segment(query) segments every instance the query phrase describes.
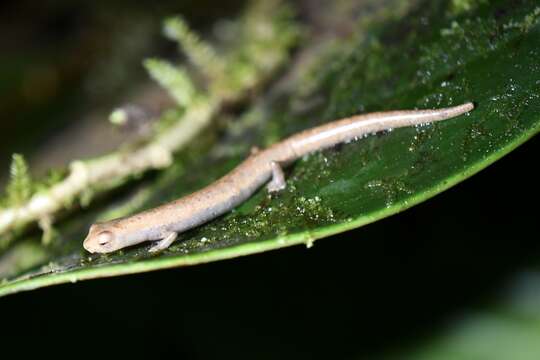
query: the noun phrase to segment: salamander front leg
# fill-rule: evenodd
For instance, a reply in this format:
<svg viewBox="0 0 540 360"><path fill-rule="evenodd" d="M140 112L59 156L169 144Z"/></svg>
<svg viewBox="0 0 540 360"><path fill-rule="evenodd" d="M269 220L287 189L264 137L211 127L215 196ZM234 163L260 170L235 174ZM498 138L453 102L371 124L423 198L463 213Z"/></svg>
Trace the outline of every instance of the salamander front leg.
<svg viewBox="0 0 540 360"><path fill-rule="evenodd" d="M286 183L284 173L278 162L273 161L271 162L272 172L272 180L268 183L267 188L269 192L276 192L285 189L286 185Z"/></svg>
<svg viewBox="0 0 540 360"><path fill-rule="evenodd" d="M156 241L155 245L150 248L149 252L153 253L162 251L168 248L176 239L178 235L176 232L171 232L173 233L170 233L165 237L162 240Z"/></svg>

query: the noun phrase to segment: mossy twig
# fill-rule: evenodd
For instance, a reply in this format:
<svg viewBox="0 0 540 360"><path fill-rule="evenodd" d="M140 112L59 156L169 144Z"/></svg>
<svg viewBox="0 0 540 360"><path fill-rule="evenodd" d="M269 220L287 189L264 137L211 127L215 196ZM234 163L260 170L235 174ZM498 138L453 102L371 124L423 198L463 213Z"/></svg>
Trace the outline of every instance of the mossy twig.
<svg viewBox="0 0 540 360"><path fill-rule="evenodd" d="M95 159L74 161L70 164L68 175L57 183L32 195L28 171L23 159L14 156L13 179L8 188L14 199L6 201L7 206L0 210L0 235L19 229L36 222L40 222L50 229L54 215L63 210L73 208L73 204L85 194L102 192L121 185L133 176L152 169L161 169L171 165L173 154L182 149L210 124L225 103L242 99L256 86L268 79L273 72L286 61L290 47L295 43L299 29L290 16L290 12L281 6L279 0L261 0L253 2L239 24L241 40L218 60L212 47L193 34L180 18L168 19L165 26L169 36L178 41L197 70L210 77L206 91L196 89L185 70L162 60L149 59L144 63L151 75L164 87L183 110L177 121L164 131L159 131L145 144L134 149L125 147L120 150ZM11 241L2 241L0 247L6 247Z"/></svg>

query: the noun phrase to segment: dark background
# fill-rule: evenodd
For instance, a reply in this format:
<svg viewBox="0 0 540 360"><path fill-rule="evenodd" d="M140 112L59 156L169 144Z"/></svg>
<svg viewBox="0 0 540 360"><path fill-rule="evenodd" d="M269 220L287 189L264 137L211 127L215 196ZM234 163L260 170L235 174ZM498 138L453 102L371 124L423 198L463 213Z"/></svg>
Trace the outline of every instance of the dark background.
<svg viewBox="0 0 540 360"><path fill-rule="evenodd" d="M297 247L210 264L45 288L0 299L0 349L14 349L19 354L91 355L154 356L180 355L185 359L222 358L369 358L389 352L407 349L437 334L462 313L496 303L508 280L525 269L538 268L540 249L538 242L538 211L533 209L538 200L539 179L534 165L538 163L539 141L535 138L479 174L430 200L405 212L359 229L318 241L313 248ZM114 53L114 35L130 28L134 20L146 21L157 29L154 38L159 38L159 21L165 15L182 11L202 32L215 17L235 12L240 2L226 2L218 7L213 1L193 2L116 2L112 3L48 2L12 2L0 4L1 57L0 88L0 162L5 170L12 151L29 153L45 145L48 136L76 121L73 116L96 106L106 108L117 100L112 94L126 89L125 80L146 81L139 62L144 56L170 53L172 47L165 42L150 42L129 56L140 56L128 64L126 73L106 85L92 85L92 79L108 77L98 61ZM25 74L53 67L55 80L36 94L28 94L24 84Z"/></svg>

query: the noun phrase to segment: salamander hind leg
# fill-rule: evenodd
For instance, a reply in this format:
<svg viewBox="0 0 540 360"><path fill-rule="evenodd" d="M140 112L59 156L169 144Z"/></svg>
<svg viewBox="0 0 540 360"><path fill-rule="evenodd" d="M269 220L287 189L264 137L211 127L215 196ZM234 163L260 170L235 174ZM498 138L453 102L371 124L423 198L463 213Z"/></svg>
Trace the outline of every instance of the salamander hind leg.
<svg viewBox="0 0 540 360"><path fill-rule="evenodd" d="M272 172L272 180L268 183L267 188L269 192L276 192L285 189L286 185L285 176L283 171L279 163L278 163L274 161L271 162Z"/></svg>
<svg viewBox="0 0 540 360"><path fill-rule="evenodd" d="M178 235L176 232L172 232L167 235L161 240L156 241L155 245L150 248L149 252L153 253L160 252L168 248L176 239Z"/></svg>

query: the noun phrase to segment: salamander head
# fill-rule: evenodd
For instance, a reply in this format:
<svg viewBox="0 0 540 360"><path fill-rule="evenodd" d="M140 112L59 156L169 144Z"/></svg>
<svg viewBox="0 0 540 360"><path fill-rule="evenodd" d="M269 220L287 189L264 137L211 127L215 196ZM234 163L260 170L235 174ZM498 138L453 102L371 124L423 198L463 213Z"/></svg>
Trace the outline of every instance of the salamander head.
<svg viewBox="0 0 540 360"><path fill-rule="evenodd" d="M118 235L113 227L102 224L95 224L90 227L89 233L83 243L83 247L90 253L108 253L119 249L124 247L121 243Z"/></svg>

